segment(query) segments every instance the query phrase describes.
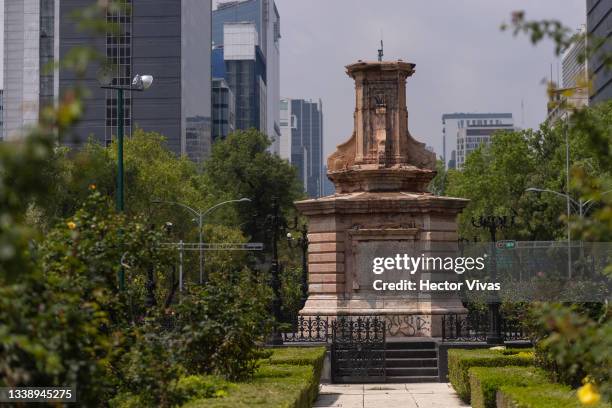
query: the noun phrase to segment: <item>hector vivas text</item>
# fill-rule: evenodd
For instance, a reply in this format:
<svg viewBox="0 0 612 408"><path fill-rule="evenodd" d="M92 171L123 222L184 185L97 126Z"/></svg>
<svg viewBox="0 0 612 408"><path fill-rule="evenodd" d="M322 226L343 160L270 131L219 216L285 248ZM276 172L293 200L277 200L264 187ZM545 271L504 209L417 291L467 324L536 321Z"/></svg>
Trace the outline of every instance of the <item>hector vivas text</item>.
<svg viewBox="0 0 612 408"><path fill-rule="evenodd" d="M372 272L376 275L380 275L387 271L397 271L411 275L416 273L429 271L434 272L453 272L460 275L470 271L481 271L485 269L485 262L487 255L480 257L432 257L423 255L415 257L406 254L396 254L395 257L374 257ZM457 291L465 289L472 291L497 291L501 290L500 283L482 282L478 279L472 280L466 280L462 282L443 280L445 281L431 281L427 279L420 279L416 281L409 279L403 279L392 282L386 282L382 279L376 279L373 283L373 289L377 291Z"/></svg>

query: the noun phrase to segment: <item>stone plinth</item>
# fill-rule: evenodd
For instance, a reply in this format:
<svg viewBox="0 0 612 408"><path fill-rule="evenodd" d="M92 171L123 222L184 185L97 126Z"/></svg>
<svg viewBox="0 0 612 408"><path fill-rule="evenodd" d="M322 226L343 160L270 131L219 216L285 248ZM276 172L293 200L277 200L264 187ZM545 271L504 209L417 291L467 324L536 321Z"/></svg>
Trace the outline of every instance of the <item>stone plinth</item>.
<svg viewBox="0 0 612 408"><path fill-rule="evenodd" d="M406 320L405 316L419 314L429 317L429 321L421 335L440 336L439 319L430 316L448 313L465 313L459 297L436 295L434 300L428 293L419 293L414 296L375 296L363 273L371 274L371 265L359 265L359 250L373 242L378 245L395 244L402 246L417 243L426 254L432 254L447 246L450 253L457 245L457 234L456 215L467 205L467 200L455 198L434 196L426 193L384 192L355 192L296 202L297 209L309 219L309 296L305 306L300 313L304 315L384 315L399 322Z"/></svg>
<svg viewBox="0 0 612 408"><path fill-rule="evenodd" d="M328 158L328 176L336 188L336 195L296 202L297 209L309 220L309 296L301 315L384 315L387 320L387 334L393 336L440 336L440 315L448 313L465 313L462 303L455 294L423 291L381 293L373 289L375 276L372 271L372 259L387 254L413 251L410 256L451 254L457 247L457 230L456 217L467 204L465 199L434 196L426 191L427 185L435 175L435 154L425 149L425 145L415 140L408 131L408 113L406 105L406 79L414 73L415 65L401 61L379 62L359 62L346 66L347 73L355 82L356 99L353 135ZM419 271L418 278L428 279L455 278L432 271Z"/></svg>

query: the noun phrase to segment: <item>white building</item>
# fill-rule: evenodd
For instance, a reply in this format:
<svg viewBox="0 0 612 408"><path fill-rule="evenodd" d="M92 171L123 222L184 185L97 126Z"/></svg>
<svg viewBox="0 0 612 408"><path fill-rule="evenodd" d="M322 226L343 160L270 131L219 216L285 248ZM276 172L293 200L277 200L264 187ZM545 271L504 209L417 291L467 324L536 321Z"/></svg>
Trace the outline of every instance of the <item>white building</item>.
<svg viewBox="0 0 612 408"><path fill-rule="evenodd" d="M4 39L3 72L4 87L3 131L4 140L13 140L22 136L24 130L37 123L40 109L45 105L54 103L58 93L58 72L44 70L48 65L57 59L59 42L57 18L60 3L53 0L20 0L20 1L4 1L4 19L3 23Z"/></svg>
<svg viewBox="0 0 612 408"><path fill-rule="evenodd" d="M467 156L474 150L483 143L488 143L493 133L502 130L514 130L514 123L511 113L451 113L442 115L443 151L443 157L446 166L450 168L461 168ZM448 160L452 157L455 160Z"/></svg>

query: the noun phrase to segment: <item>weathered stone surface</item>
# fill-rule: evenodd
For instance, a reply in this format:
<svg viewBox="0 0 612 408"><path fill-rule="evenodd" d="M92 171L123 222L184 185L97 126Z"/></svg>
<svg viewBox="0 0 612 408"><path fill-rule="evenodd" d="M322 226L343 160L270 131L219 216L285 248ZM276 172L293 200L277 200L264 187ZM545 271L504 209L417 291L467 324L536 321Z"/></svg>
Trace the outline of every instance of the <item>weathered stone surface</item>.
<svg viewBox="0 0 612 408"><path fill-rule="evenodd" d="M405 335L412 327L416 314L422 314L427 322L427 328L418 329L420 335L437 336L440 331L440 315L444 313L462 313L466 311L457 297L423 292L388 296L378 295L371 285L372 275L364 261L364 251L418 246L419 253L434 254L452 252L457 246L457 232L456 217L469 202L465 199L435 196L426 191L426 186L434 175L435 155L425 149L423 144L414 140L408 131L404 81L414 72L414 65L400 61L367 63L361 62L347 66L347 72L355 81L356 90L355 129L353 136L328 158L329 177L336 185L336 195L296 202L297 209L309 219L309 298L300 313L304 315L384 315L392 322L397 322L397 335Z"/></svg>

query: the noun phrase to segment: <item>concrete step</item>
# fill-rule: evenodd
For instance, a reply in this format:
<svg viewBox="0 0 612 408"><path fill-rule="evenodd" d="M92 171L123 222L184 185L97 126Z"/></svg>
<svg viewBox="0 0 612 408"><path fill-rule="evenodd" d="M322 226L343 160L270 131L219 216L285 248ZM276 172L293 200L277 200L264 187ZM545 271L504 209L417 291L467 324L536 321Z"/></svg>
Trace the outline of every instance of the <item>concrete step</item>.
<svg viewBox="0 0 612 408"><path fill-rule="evenodd" d="M388 341L386 344L386 350L404 350L408 349L412 350L421 349L435 349L437 343L429 341Z"/></svg>
<svg viewBox="0 0 612 408"><path fill-rule="evenodd" d="M386 367L386 375L389 377L418 377L425 376L438 377L438 371L437 367L432 368L430 367Z"/></svg>
<svg viewBox="0 0 612 408"><path fill-rule="evenodd" d="M438 376L386 376L386 383L419 383L438 382Z"/></svg>
<svg viewBox="0 0 612 408"><path fill-rule="evenodd" d="M407 368L428 367L432 367L437 368L438 362L438 358L386 358L385 364L387 368L391 368L395 367L400 368L404 367Z"/></svg>
<svg viewBox="0 0 612 408"><path fill-rule="evenodd" d="M437 350L434 348L430 349L418 349L414 350L410 349L389 349L385 350L385 355L387 359L402 358L437 358Z"/></svg>

